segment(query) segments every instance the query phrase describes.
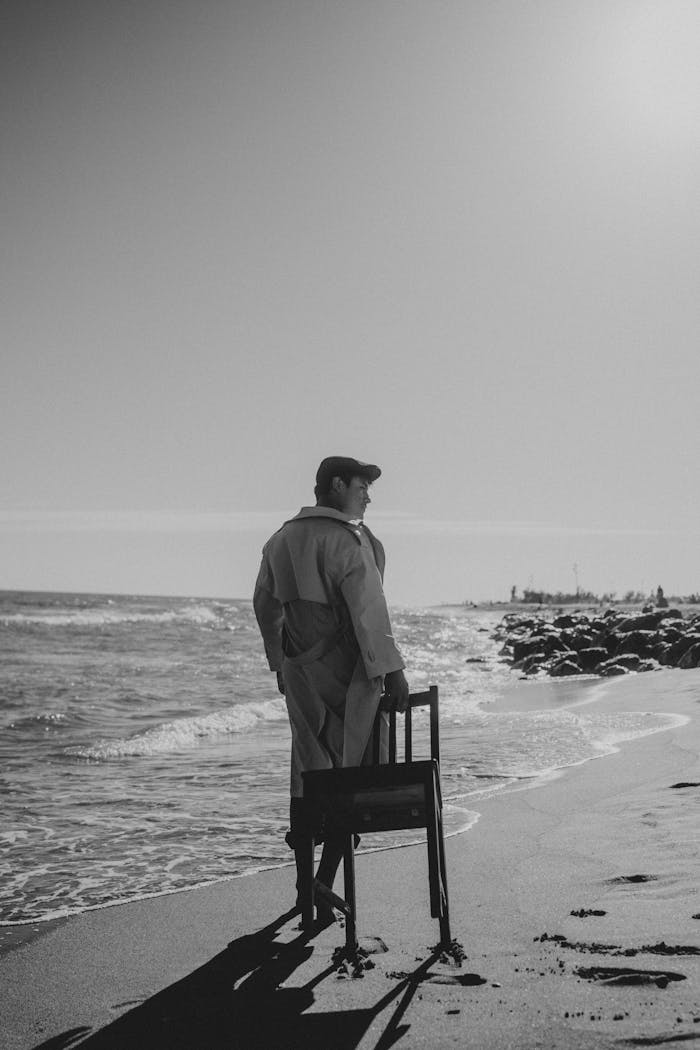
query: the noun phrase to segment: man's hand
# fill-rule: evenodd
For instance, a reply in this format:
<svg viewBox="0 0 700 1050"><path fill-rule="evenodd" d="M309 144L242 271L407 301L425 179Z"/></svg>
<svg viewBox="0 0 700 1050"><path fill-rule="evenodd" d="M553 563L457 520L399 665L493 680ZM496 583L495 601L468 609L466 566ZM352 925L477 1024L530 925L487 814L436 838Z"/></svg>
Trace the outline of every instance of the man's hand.
<svg viewBox="0 0 700 1050"><path fill-rule="evenodd" d="M384 696L382 702L382 707L385 711L395 709L400 713L404 713L408 707L409 697L409 686L402 670L398 670L386 674L384 682Z"/></svg>
<svg viewBox="0 0 700 1050"><path fill-rule="evenodd" d="M285 695L285 686L283 676L281 671L277 671L276 674L278 691L283 695Z"/></svg>

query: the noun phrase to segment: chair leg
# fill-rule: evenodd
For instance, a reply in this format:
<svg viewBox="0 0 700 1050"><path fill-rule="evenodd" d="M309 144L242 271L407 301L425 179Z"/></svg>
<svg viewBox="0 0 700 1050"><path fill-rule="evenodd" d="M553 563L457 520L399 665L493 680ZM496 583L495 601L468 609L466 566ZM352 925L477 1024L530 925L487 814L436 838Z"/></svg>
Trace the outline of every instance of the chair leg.
<svg viewBox="0 0 700 1050"><path fill-rule="evenodd" d="M447 948L451 946L453 939L451 935L449 915L447 909L445 913L439 920L440 936L440 942L443 947Z"/></svg>
<svg viewBox="0 0 700 1050"><path fill-rule="evenodd" d="M441 916L440 871L440 860L438 843L436 801L433 787L430 798L426 800L426 823L429 883L431 916L435 918Z"/></svg>
<svg viewBox="0 0 700 1050"><path fill-rule="evenodd" d="M440 907L439 876L438 863L434 835L428 828L427 837L428 863L429 891L430 899L430 913L433 918L439 917L441 911Z"/></svg>
<svg viewBox="0 0 700 1050"><path fill-rule="evenodd" d="M439 915L441 942L445 947L451 945L452 939L450 931L449 908L444 840L441 815L439 812L437 823L438 869L438 883L437 890L440 904Z"/></svg>
<svg viewBox="0 0 700 1050"><path fill-rule="evenodd" d="M440 895L442 903L442 909L445 915L448 915L449 907L447 881L447 872L443 828L441 811L438 815L437 826L437 835L440 877Z"/></svg>
<svg viewBox="0 0 700 1050"><path fill-rule="evenodd" d="M337 871L344 854L345 844L345 838L342 834L326 835L317 872L316 879L330 889L333 887Z"/></svg>
<svg viewBox="0 0 700 1050"><path fill-rule="evenodd" d="M439 788L433 783L431 804L428 808L427 835L431 909L431 915L438 918L440 925L441 943L444 947L450 945L452 940L450 930L445 851Z"/></svg>
<svg viewBox="0 0 700 1050"><path fill-rule="evenodd" d="M354 834L348 834L346 839L344 855L344 886L345 900L349 908L349 912L346 916L345 924L346 928L346 952L349 957L353 957L358 951L358 945L356 929L356 897L354 851Z"/></svg>

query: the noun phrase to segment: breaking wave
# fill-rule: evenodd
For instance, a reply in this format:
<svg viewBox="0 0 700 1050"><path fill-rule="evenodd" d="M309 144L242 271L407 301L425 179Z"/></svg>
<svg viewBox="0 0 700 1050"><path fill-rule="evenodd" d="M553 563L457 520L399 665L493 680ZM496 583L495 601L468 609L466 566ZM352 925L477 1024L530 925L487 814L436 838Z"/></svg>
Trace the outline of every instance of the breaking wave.
<svg viewBox="0 0 700 1050"><path fill-rule="evenodd" d="M229 710L216 712L208 715L180 719L155 726L135 735L111 740L105 738L92 744L67 748L63 754L90 761L104 761L139 756L149 756L189 750L203 740L246 732L266 722L286 721L286 708L282 699L278 700L236 705Z"/></svg>
<svg viewBox="0 0 700 1050"><path fill-rule="evenodd" d="M16 613L4 616L0 621L5 626L79 627L84 628L142 623L161 625L172 623L187 623L205 625L224 625L221 615L217 609L205 604L198 604L165 611L147 611L105 607L88 609L65 610L30 614ZM235 607L229 606L229 611L235 614Z"/></svg>

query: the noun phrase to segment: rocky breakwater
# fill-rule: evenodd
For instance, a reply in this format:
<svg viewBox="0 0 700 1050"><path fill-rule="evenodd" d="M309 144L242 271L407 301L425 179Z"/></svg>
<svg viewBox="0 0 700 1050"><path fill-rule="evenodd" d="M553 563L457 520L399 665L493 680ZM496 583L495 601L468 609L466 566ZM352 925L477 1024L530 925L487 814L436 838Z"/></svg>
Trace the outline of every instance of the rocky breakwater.
<svg viewBox="0 0 700 1050"><path fill-rule="evenodd" d="M507 613L495 631L495 637L503 641L501 656L525 676L547 675L555 677L588 674L607 676L654 670L664 667L693 668L700 666L700 613L685 617L678 609L646 607L641 613L630 615L612 608L601 614L578 612L554 614L534 613Z"/></svg>

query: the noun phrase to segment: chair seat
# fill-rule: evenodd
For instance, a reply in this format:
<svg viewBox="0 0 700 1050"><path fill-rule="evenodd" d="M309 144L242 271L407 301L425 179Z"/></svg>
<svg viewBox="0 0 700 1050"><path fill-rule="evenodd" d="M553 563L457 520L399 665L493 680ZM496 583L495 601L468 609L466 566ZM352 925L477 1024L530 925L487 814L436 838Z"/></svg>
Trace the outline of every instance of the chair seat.
<svg viewBox="0 0 700 1050"><path fill-rule="evenodd" d="M315 808L314 820L327 832L352 832L356 833L386 831L425 827L428 813L434 808L439 772L437 764L433 759L390 766L348 768L304 773L305 797L309 798Z"/></svg>

